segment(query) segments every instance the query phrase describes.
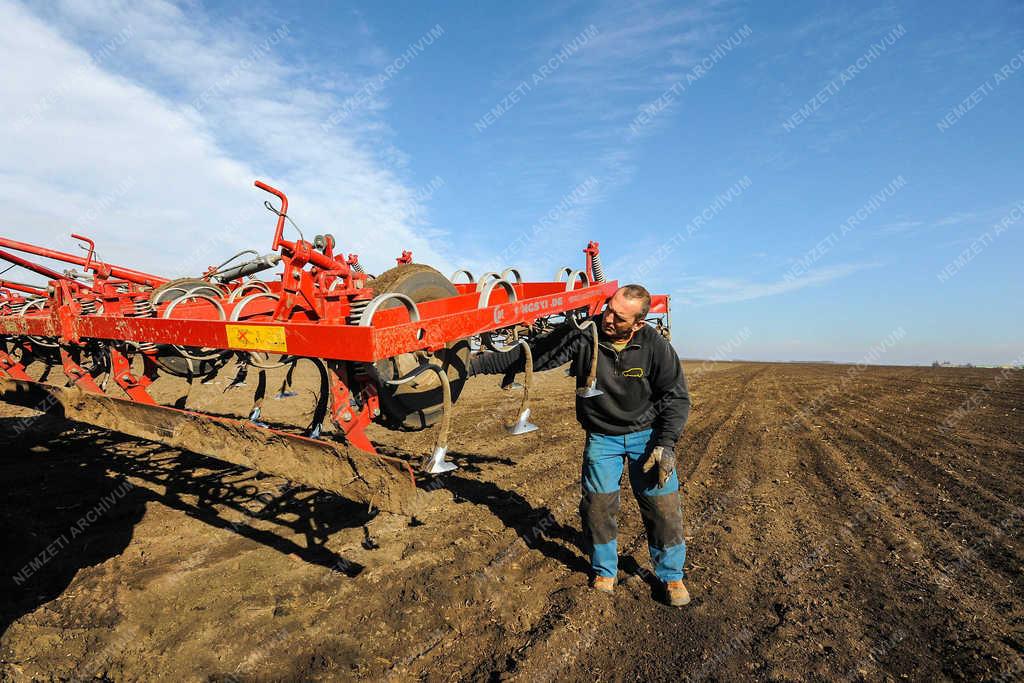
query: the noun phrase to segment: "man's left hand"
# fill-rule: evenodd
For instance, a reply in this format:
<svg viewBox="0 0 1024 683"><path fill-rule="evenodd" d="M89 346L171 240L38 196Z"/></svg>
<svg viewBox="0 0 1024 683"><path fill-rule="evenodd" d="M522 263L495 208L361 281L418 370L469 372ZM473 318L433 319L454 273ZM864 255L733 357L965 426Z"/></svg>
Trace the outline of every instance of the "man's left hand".
<svg viewBox="0 0 1024 683"><path fill-rule="evenodd" d="M649 473L657 464L658 470L658 488L664 487L675 468L676 462L676 456L672 447L657 446L653 449L648 457L642 465L642 472Z"/></svg>

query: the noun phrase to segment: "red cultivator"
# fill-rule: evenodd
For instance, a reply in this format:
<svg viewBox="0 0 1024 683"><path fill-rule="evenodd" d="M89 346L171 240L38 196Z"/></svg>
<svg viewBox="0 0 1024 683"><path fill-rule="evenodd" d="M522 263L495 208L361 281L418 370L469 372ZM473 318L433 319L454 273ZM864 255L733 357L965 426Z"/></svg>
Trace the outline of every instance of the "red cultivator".
<svg viewBox="0 0 1024 683"><path fill-rule="evenodd" d="M468 271L458 271L449 279L403 252L396 267L375 277L364 272L355 254L341 255L331 235L291 241L283 237L289 202L283 193L258 181L255 185L280 199L279 209L266 204L278 217L270 255L244 252L197 278L169 279L97 261L92 240L73 234L89 247L82 257L0 237L0 247L78 266L83 270L61 272L0 249L0 258L46 277L46 288L0 280L0 379L0 399L38 408L62 407L65 417L234 462L396 512L411 513L416 483L415 471L407 460L378 454L364 431L372 420L393 429L424 429L437 424L437 445L420 466L427 475L455 469L446 457L449 416L466 380L470 353L505 349L557 324L577 324L580 317L597 313L618 284L603 278L597 242L588 244L584 269L562 268L552 282L523 282L515 268L474 279ZM248 422L159 405L148 390L162 373L183 377L210 377L228 366L266 370L294 363L300 358L316 363L326 388L323 407L302 435L263 426L259 400L252 407ZM64 371L61 385L39 381L26 371L33 362ZM652 305L653 322L668 331L668 296L655 296ZM254 275L281 265L280 279L262 281ZM514 433L526 432L528 391ZM330 440L320 433L326 416L337 429ZM123 390L123 398L106 394L111 382Z"/></svg>

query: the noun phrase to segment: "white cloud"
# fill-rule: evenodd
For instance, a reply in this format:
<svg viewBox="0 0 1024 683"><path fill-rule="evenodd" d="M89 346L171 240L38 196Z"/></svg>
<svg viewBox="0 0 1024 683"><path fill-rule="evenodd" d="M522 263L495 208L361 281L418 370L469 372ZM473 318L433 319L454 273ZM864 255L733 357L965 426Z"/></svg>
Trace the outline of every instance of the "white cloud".
<svg viewBox="0 0 1024 683"><path fill-rule="evenodd" d="M873 267L878 264L844 264L815 270L799 277L785 278L772 282L753 282L742 279L715 277L695 278L693 284L682 288L677 294L683 302L697 305L729 303L752 300L791 292L813 286L819 286L862 270Z"/></svg>
<svg viewBox="0 0 1024 683"><path fill-rule="evenodd" d="M429 228L414 190L393 169L400 158L385 142L386 129L374 115L383 106L378 98L357 115L326 131L320 126L361 83L360 76L343 72L316 76L315 81L331 81L333 90L313 87L287 59L288 24L274 23L258 28L236 21L214 27L195 5L186 10L162 0L128 3L66 2L37 12L0 0L0 60L6 67L0 71L0 138L4 152L0 160L0 196L6 209L5 236L70 250L69 232L77 230L94 236L104 259L169 275L195 274L244 247L269 250L274 217L262 208L266 195L251 186L260 177L288 193L293 217L309 238L320 232L333 232L343 252L357 252L372 272L388 268L403 249L412 249L416 260L446 269L451 266L440 247L445 235ZM284 26L284 36L266 50L267 38ZM129 37L113 50L103 51L118 35Z"/></svg>
<svg viewBox="0 0 1024 683"><path fill-rule="evenodd" d="M934 222L934 226L939 227L943 227L953 225L957 225L969 222L975 222L979 220L982 214L976 211L958 211L938 219Z"/></svg>
<svg viewBox="0 0 1024 683"><path fill-rule="evenodd" d="M911 232L925 224L921 221L915 220L901 220L884 224L878 228L878 232L882 234L898 234Z"/></svg>

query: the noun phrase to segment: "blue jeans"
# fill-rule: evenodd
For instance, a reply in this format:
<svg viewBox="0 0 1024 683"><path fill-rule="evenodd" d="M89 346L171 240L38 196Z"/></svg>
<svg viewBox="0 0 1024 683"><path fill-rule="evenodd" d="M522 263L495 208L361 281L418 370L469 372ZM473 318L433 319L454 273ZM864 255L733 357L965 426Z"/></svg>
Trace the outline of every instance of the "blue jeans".
<svg viewBox="0 0 1024 683"><path fill-rule="evenodd" d="M647 535L650 554L655 573L664 582L683 579L686 548L684 541L678 477L674 471L663 487L657 487L657 468L648 473L642 471L643 462L654 446L650 441L652 429L622 435L587 434L582 471L582 495L580 511L593 570L597 576L613 577L617 576L617 519L620 506L620 483L625 463L628 459L630 483L639 504Z"/></svg>

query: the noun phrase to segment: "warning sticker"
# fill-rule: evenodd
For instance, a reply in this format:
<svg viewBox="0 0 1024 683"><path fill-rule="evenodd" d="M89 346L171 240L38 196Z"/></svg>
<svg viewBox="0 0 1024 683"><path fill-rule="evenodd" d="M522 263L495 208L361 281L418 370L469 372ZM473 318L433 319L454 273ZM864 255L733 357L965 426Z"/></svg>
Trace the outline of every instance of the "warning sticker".
<svg viewBox="0 0 1024 683"><path fill-rule="evenodd" d="M226 325L228 348L245 349L254 349L281 352L287 352L285 327L279 326Z"/></svg>

